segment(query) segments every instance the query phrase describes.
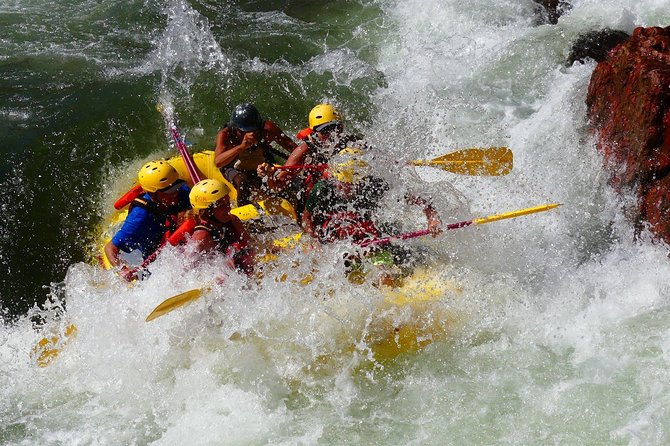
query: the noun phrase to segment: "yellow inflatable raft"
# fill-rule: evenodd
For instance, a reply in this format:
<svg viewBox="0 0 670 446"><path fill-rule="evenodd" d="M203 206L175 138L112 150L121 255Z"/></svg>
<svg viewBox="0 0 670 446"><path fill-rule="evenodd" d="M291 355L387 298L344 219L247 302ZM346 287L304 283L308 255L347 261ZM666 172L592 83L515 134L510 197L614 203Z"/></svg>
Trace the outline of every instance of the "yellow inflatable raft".
<svg viewBox="0 0 670 446"><path fill-rule="evenodd" d="M393 358L400 354L419 350L433 342L446 336L451 317L444 310L444 301L461 292L456 282L437 279L426 270L416 270L410 275L395 283L378 287L384 298L377 318L367 327L363 340L378 361ZM266 200L253 205L234 208L232 212L244 220L253 219L264 213L285 215L295 220L297 214L286 200ZM76 332L76 327L70 323L65 333L60 336L51 335L42 339L33 352L40 367L49 364ZM127 207L111 214L101 227L96 256L107 269L111 267L104 253L104 247L125 220L128 211ZM236 191L214 165L214 151L194 153L194 160L201 172L209 178L215 178L231 186L231 199L236 200ZM275 240L273 251L258 260L269 265L269 270L273 269L271 263L280 264L282 252L295 248L301 239L301 233ZM284 268L276 279L280 281L289 280L299 286L307 285L314 279L310 276L294 278ZM178 171L184 181L191 183L185 164L179 156L167 161ZM189 297L179 307L205 294L204 289L181 293ZM177 308L176 304L160 314L166 314ZM403 312L404 318L397 318L398 312Z"/></svg>

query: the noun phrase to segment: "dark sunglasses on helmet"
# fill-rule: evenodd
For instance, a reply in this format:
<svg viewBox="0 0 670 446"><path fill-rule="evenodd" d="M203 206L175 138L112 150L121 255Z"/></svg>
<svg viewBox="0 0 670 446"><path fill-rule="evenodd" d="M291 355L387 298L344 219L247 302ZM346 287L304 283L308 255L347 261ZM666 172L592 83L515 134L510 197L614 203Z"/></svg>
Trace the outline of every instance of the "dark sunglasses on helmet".
<svg viewBox="0 0 670 446"><path fill-rule="evenodd" d="M164 194L169 194L174 193L178 191L182 184L182 181L176 181L176 182L169 186L165 188L156 191Z"/></svg>
<svg viewBox="0 0 670 446"><path fill-rule="evenodd" d="M220 207L221 206L229 206L230 204L229 198L227 195L210 204L206 209L211 210L213 210Z"/></svg>
<svg viewBox="0 0 670 446"><path fill-rule="evenodd" d="M314 128L315 131L321 133L329 133L336 130L341 131L343 130L343 126L341 123L337 122L330 122Z"/></svg>

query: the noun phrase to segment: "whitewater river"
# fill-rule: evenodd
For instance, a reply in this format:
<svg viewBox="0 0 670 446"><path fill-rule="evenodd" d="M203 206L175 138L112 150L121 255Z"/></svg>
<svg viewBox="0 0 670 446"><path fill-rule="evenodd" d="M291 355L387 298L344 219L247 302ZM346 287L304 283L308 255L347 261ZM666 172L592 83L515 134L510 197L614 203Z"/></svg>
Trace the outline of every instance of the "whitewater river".
<svg viewBox="0 0 670 446"><path fill-rule="evenodd" d="M3 321L0 327L0 445L128 445L468 444L661 445L670 443L670 267L667 248L627 221L621 210L631 198L612 193L585 119L585 98L594 62L564 66L572 43L580 33L607 27L631 32L635 26L669 26L670 0L571 0L572 8L555 25L543 24L531 0L228 1L0 0L0 133L4 148L0 165L0 287ZM313 253L291 252L256 285L225 269L220 262L195 266L170 249L153 264L151 278L131 286L89 262L101 223L144 161L175 154L156 104L168 105L193 148L207 149L237 102L254 101L264 115L293 135L305 126L310 107L327 100L342 109L348 128L362 133L380 154L374 167L394 182L382 215L410 230L423 229L423 215L395 198L410 190L433 199L445 224L548 203L564 203L550 211L410 241L439 282L451 284L423 315L381 306L381 292L370 284L352 285L344 278L341 245ZM402 167L402 162L475 146L508 146L514 153L514 171L503 177L466 177L426 168ZM423 350L384 360L370 349L375 329L386 320L411 322L413 318L436 321L448 332ZM49 330L61 331L74 322L79 332L50 367L38 368L30 350ZM227 279L193 304L147 324L143 319L160 301L182 291L203 286L222 273ZM315 279L303 287L298 280L311 272Z"/></svg>

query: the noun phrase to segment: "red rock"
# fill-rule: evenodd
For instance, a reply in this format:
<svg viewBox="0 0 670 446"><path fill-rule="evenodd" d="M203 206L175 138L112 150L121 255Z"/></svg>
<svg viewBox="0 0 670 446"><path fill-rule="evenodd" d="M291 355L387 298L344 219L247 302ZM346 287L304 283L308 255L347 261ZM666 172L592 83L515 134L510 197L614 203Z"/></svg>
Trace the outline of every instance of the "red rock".
<svg viewBox="0 0 670 446"><path fill-rule="evenodd" d="M655 182L646 192L642 198L640 204L652 231L660 236L667 242L666 234L670 234L670 219L667 217L670 212L670 177L666 177Z"/></svg>
<svg viewBox="0 0 670 446"><path fill-rule="evenodd" d="M597 138L597 147L603 153L613 186L619 190L634 189L638 195L638 207L634 213L639 222L648 221L653 231L661 238L670 244L670 162L670 27L636 28L631 38L610 51L607 59L597 65L592 75L587 97L588 117Z"/></svg>

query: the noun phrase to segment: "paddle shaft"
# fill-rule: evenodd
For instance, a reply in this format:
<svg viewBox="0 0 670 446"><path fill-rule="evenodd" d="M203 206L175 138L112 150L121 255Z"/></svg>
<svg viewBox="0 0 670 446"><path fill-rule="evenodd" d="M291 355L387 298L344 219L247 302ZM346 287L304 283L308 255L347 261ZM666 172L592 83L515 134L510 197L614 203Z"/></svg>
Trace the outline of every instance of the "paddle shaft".
<svg viewBox="0 0 670 446"><path fill-rule="evenodd" d="M473 148L463 149L453 152L428 160L424 160L420 159L408 161L408 165L419 166L426 166L438 168L456 174L480 176L497 176L509 174L513 167L513 154L507 147L491 147L489 148ZM275 166L276 169L287 170L304 170L323 171L329 167L325 164L316 165L304 164L303 165L283 166Z"/></svg>
<svg viewBox="0 0 670 446"><path fill-rule="evenodd" d="M559 204L548 204L530 208L526 208L506 213L449 224L444 227L445 230L454 230L472 225L483 224L491 222L549 210L561 205ZM148 316L146 320L147 322L156 318L190 302L199 298L207 288L201 288L192 290L176 295L164 301L155 308ZM363 247L369 246L375 244L383 244L391 242L393 240L414 238L432 234L428 229L424 229L379 239L364 241L358 244ZM294 235L293 239L297 239Z"/></svg>
<svg viewBox="0 0 670 446"><path fill-rule="evenodd" d="M328 166L326 164L316 165L306 164L304 165L281 166L274 166L275 169L282 170L305 170L322 171L327 170Z"/></svg>
<svg viewBox="0 0 670 446"><path fill-rule="evenodd" d="M182 139L178 129L170 119L169 124L171 135L179 153L180 153L190 177L194 184L200 181L197 169L193 160L190 155L186 146ZM167 239L166 238L156 250L145 259L140 266L135 268L132 270L135 275L142 269L144 268L154 261L158 255L167 243Z"/></svg>
<svg viewBox="0 0 670 446"><path fill-rule="evenodd" d="M191 179L194 184L200 181L201 179L198 174L197 169L193 160L190 155L186 146L182 139L178 130L174 124L172 124L170 129L172 137L182 158L184 162L188 172Z"/></svg>
<svg viewBox="0 0 670 446"><path fill-rule="evenodd" d="M156 107L157 111L162 115L170 131L173 140L184 162L186 168L191 179L194 184L201 180L198 173L198 170L192 158L189 153L187 148L173 119L172 107L170 107L168 112L163 105L160 102Z"/></svg>
<svg viewBox="0 0 670 446"><path fill-rule="evenodd" d="M555 203L517 210L506 213L498 214L481 218L449 224L444 227L444 230L452 230L474 225L484 224L505 219L513 218L534 213L546 211L561 206ZM420 230L382 238L362 241L359 245L362 247L381 244L386 244L394 240L404 240L432 234L428 229Z"/></svg>

